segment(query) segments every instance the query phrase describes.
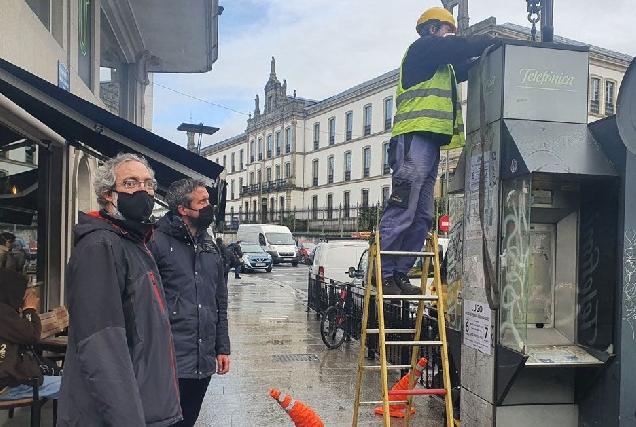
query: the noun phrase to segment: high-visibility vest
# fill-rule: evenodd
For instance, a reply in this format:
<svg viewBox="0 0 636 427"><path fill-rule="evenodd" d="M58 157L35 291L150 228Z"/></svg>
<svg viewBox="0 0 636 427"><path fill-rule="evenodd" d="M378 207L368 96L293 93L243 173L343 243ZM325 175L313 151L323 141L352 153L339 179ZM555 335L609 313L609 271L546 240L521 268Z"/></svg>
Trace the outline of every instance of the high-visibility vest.
<svg viewBox="0 0 636 427"><path fill-rule="evenodd" d="M449 64L444 64L439 67L432 78L405 90L402 84L402 78L403 66L401 66L396 97L396 112L394 120L392 136L423 131L452 136L451 142L440 148L448 150L465 146L464 129L461 104L457 89L453 100L453 89L457 84L453 67Z"/></svg>

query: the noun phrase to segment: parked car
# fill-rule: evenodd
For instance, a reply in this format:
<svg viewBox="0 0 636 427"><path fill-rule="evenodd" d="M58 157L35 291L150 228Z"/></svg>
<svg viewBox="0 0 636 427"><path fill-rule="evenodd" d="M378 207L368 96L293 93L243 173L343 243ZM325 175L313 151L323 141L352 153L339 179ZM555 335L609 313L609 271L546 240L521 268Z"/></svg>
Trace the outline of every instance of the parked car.
<svg viewBox="0 0 636 427"><path fill-rule="evenodd" d="M293 267L298 265L300 259L298 253L295 241L289 228L285 226L266 224L240 224L237 233L237 240L255 242L261 246L265 251L271 255L272 259L275 264L284 263L291 263Z"/></svg>
<svg viewBox="0 0 636 427"><path fill-rule="evenodd" d="M273 264L271 255L264 251L261 246L256 243L241 241L241 249L243 253L243 272L252 272L256 270L265 270L267 273L272 271ZM235 243L228 244L228 249L232 250Z"/></svg>
<svg viewBox="0 0 636 427"><path fill-rule="evenodd" d="M368 249L369 245L368 240L336 240L328 242L321 242L316 246L313 262L310 268L310 275L315 277L317 275L327 281L331 279L342 283L351 282L349 274L349 267L359 259L363 252Z"/></svg>

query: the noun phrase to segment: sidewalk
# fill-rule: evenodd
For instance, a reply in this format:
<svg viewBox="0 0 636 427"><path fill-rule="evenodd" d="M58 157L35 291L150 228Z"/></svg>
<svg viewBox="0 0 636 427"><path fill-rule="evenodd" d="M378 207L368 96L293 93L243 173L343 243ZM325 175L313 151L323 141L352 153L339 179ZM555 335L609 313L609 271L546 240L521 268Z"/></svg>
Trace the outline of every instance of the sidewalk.
<svg viewBox="0 0 636 427"><path fill-rule="evenodd" d="M255 426L294 426L283 409L269 395L270 388L276 388L311 407L321 418L327 427L352 426L359 348L358 342L345 343L340 349L328 350L320 338L319 325L314 312L306 313L306 295L280 283L246 274L240 281L230 278L229 289L230 299L229 323L232 345L231 372L225 376L213 377L196 427L213 426L250 427ZM414 401L417 412L411 419L411 427L444 426L442 403L430 397L416 397ZM362 400L381 400L379 372L366 370L363 385ZM383 426L382 418L373 414L373 407L360 407L358 426ZM389 386L399 381L399 372L389 371ZM310 359L308 361L275 360L293 357ZM392 426L403 426L403 420L393 419Z"/></svg>
<svg viewBox="0 0 636 427"><path fill-rule="evenodd" d="M256 275L245 274L240 281L230 277L229 290L229 324L232 347L231 370L226 376L213 376L196 427L215 427L294 426L293 422L276 401L269 396L270 388L276 388L311 407L328 427L351 427L355 394L359 348L358 342L345 343L340 349L328 350L321 340L318 321L313 311L306 313L306 294L295 290L291 287ZM442 403L430 397L414 397L416 412L409 425L416 427L439 427L444 425ZM366 370L363 385L362 400L381 400L379 372ZM382 418L373 414L373 407L361 406L358 426L383 426ZM28 409L17 411L14 420L6 421L6 411L0 412L0 425L8 427L29 425ZM51 426L52 413L50 403L43 410L42 427ZM389 385L393 386L399 379L399 372L389 370ZM403 426L403 420L392 419L392 426Z"/></svg>

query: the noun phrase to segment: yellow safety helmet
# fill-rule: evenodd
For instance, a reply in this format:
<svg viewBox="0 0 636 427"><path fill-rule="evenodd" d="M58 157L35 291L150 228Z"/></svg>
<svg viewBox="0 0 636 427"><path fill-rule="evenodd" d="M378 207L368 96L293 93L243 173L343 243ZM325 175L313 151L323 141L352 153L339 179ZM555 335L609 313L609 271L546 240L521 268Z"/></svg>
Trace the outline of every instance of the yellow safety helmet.
<svg viewBox="0 0 636 427"><path fill-rule="evenodd" d="M446 9L442 7L434 7L427 10L422 14L418 20L416 26L416 30L419 25L426 23L431 20L437 20L444 23L449 24L452 28L453 32L456 32L456 25L455 20L451 12Z"/></svg>

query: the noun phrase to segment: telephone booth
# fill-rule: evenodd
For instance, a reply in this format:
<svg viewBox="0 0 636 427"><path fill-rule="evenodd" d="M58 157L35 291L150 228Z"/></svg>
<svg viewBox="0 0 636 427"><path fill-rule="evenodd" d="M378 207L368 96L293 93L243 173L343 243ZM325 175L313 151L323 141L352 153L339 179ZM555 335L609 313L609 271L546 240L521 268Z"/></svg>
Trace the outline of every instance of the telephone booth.
<svg viewBox="0 0 636 427"><path fill-rule="evenodd" d="M587 47L518 41L510 41L490 53L482 66L472 68L468 84L467 143L461 163L464 171L460 298L462 309L451 324L461 328L460 356L461 384L461 423L470 426L560 426L597 425L586 422L587 412L582 407L615 357L619 242L622 235L619 212L621 175L587 126L589 53Z"/></svg>

